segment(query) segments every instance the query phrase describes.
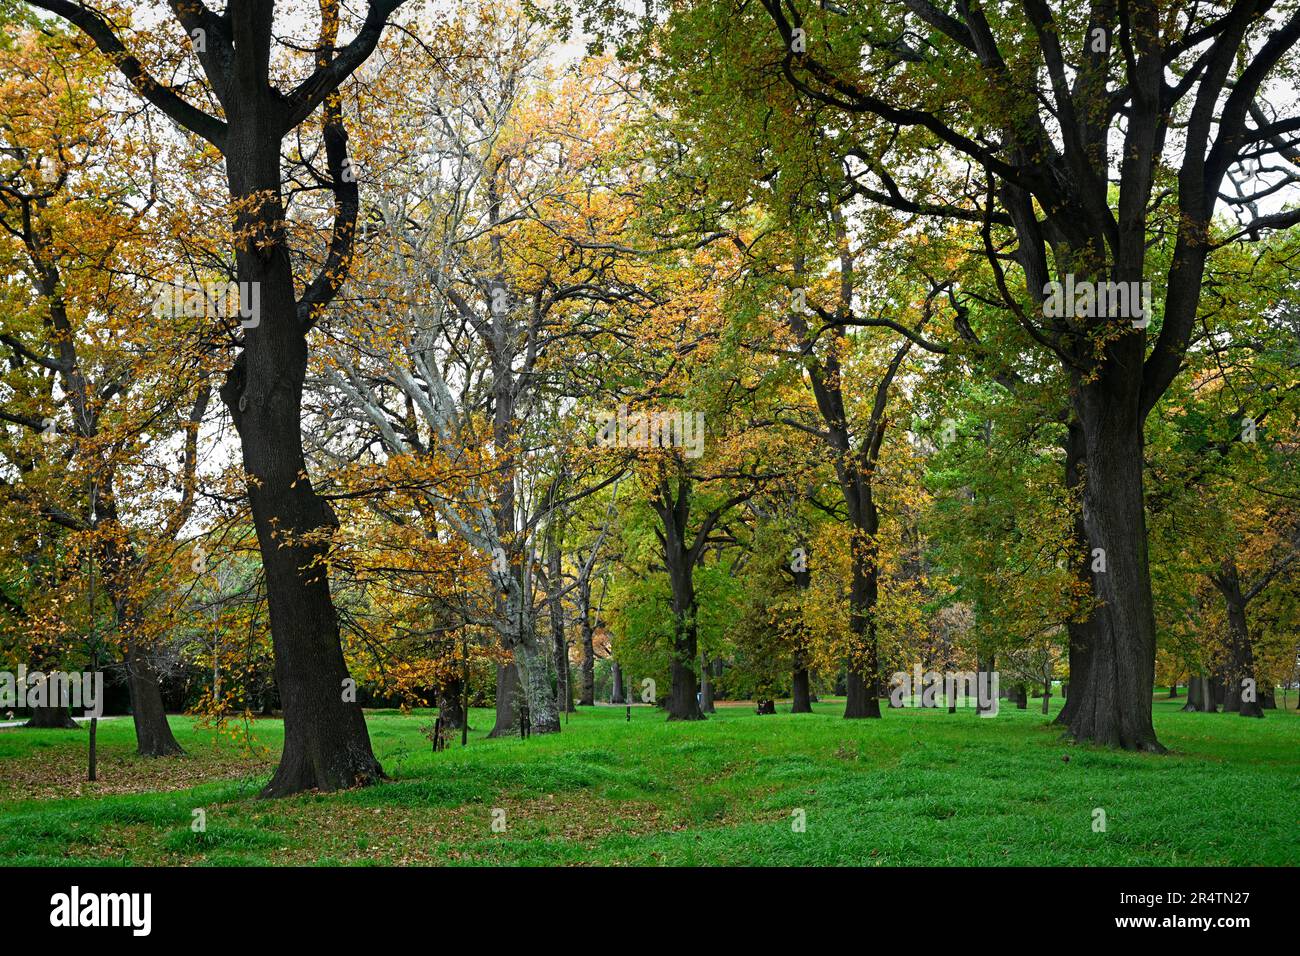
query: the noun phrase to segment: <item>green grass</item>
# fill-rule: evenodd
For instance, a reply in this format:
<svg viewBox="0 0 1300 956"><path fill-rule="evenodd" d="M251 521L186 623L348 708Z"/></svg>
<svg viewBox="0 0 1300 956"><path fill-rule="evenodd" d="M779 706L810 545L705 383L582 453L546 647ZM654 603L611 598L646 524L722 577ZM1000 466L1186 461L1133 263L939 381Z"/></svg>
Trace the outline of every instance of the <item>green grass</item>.
<svg viewBox="0 0 1300 956"><path fill-rule="evenodd" d="M1275 710L1260 722L1226 714L1180 714L1181 701L1157 700L1155 721L1169 756L1111 752L1064 743L1035 707L981 720L971 712L891 711L880 721L844 721L839 703L822 703L813 715L756 716L748 709L724 709L704 723L666 723L661 712L638 707L628 723L621 708L583 709L551 738L486 740L491 714L475 710L470 745L432 754L420 731L429 714L369 713L372 742L392 782L353 792L265 801L254 798L279 752L280 722L257 721L251 732L271 753L249 760L243 747L177 717L171 721L190 756L159 761L135 758L130 720L101 723L102 784L77 782L84 771L84 731L0 731L0 862L9 865L159 864L186 865L349 864L1106 865L1283 865L1296 863L1300 841L1300 716ZM206 813L206 832L190 829L196 808ZM1094 832L1094 809L1105 810L1106 830ZM494 810L504 811L505 832L493 832ZM805 832L792 830L795 810L803 810Z"/></svg>

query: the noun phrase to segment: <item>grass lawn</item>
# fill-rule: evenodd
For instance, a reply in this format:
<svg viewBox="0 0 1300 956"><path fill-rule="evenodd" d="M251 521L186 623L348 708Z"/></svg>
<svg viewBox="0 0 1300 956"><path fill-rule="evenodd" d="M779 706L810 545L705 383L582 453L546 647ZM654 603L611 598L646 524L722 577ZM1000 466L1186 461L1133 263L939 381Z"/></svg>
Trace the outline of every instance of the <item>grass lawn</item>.
<svg viewBox="0 0 1300 956"><path fill-rule="evenodd" d="M582 709L556 736L487 741L490 712L474 710L470 746L433 754L420 729L432 721L428 713L369 712L371 741L392 782L360 791L265 801L254 798L279 756L280 721L257 720L251 734L264 753L173 716L172 725L189 756L162 760L136 758L130 718L100 723L100 782L84 782L86 732L0 730L0 863L7 865L105 864L230 865L309 864L1146 865L1294 865L1300 849L1300 715L1274 710L1262 721L1221 714L1184 714L1162 695L1155 702L1155 727L1170 756L1136 755L1067 745L1035 708L978 719L972 711L891 711L880 721L844 721L839 702L821 703L813 715L756 716L750 709L725 708L703 723L667 723L660 711L637 707L629 724L622 708ZM196 808L206 813L206 833L190 829ZM1094 808L1105 810L1106 832L1094 832ZM804 810L805 832L792 830L796 809Z"/></svg>

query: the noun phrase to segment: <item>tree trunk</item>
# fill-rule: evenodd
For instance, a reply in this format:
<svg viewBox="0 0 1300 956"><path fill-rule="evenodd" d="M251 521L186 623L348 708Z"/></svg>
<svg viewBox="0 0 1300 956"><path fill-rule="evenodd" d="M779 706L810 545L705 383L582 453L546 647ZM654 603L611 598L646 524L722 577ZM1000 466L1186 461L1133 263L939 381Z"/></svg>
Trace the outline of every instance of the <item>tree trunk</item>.
<svg viewBox="0 0 1300 956"><path fill-rule="evenodd" d="M147 653L141 653L129 644L127 652L126 665L130 695L132 715L137 741L137 755L156 757L184 754L184 750L175 739L169 725L163 702L158 674L152 659Z"/></svg>
<svg viewBox="0 0 1300 956"><path fill-rule="evenodd" d="M661 542L664 559L670 582L674 628L671 668L671 687L667 710L669 720L704 720L697 694L699 690L694 666L699 654L697 634L697 607L693 581L693 558L686 539L691 490L687 479L680 479L674 496L671 484L666 479L660 486L660 503L655 507L662 523Z"/></svg>
<svg viewBox="0 0 1300 956"><path fill-rule="evenodd" d="M230 194L238 207L235 224L237 280L260 288L259 324L245 331L245 346L220 391L240 438L249 499L263 564L277 683L284 714L284 748L278 768L261 795L272 798L307 790L330 791L373 783L384 776L373 754L361 707L343 691L349 680L328 579L329 537L338 524L332 509L315 491L307 472L302 443L301 401L307 363L307 344L297 304L285 229L286 215L280 196L280 121L259 90L230 119L226 151Z"/></svg>
<svg viewBox="0 0 1300 956"><path fill-rule="evenodd" d="M548 583L551 591L548 600L553 641L556 678L556 698L559 706L565 712L573 712L574 708L570 674L567 637L564 619L563 604L561 596L562 556L558 542L552 541L548 558Z"/></svg>
<svg viewBox="0 0 1300 956"><path fill-rule="evenodd" d="M797 646L793 654L792 697L791 713L812 713L809 674L805 646ZM802 569L792 571L795 587L801 591L807 590L811 584L811 571L806 561ZM799 629L800 641L805 635L805 626L800 622ZM801 542L807 556L807 542Z"/></svg>
<svg viewBox="0 0 1300 956"><path fill-rule="evenodd" d="M1178 696L1178 685L1176 681L1170 684L1168 699L1176 699Z"/></svg>
<svg viewBox="0 0 1300 956"><path fill-rule="evenodd" d="M591 593L589 576L585 576L579 591L579 598L581 610L581 636L582 646L581 687L579 705L594 706L594 688L595 684L594 671L595 658L594 651L594 630L591 615L590 597Z"/></svg>
<svg viewBox="0 0 1300 956"><path fill-rule="evenodd" d="M513 662L497 665L497 673L494 726L488 736L492 738L513 736L518 730L518 709L522 701L522 691L517 668Z"/></svg>
<svg viewBox="0 0 1300 956"><path fill-rule="evenodd" d="M1181 710L1185 712L1214 712L1216 709L1213 703L1212 693L1210 689L1210 679L1204 676L1194 675L1189 677L1187 684L1186 702Z"/></svg>
<svg viewBox="0 0 1300 956"><path fill-rule="evenodd" d="M42 706L29 708L30 714L28 721L21 726L25 728L38 729L79 729L79 726L71 716L66 706Z"/></svg>
<svg viewBox="0 0 1300 956"><path fill-rule="evenodd" d="M1264 716L1254 670L1254 661L1247 616L1247 600L1243 593L1235 557L1230 555L1221 562L1219 572L1211 577L1224 599L1228 626L1229 656L1225 678L1224 712L1236 712L1243 716L1260 718Z"/></svg>
<svg viewBox="0 0 1300 956"><path fill-rule="evenodd" d="M185 753L171 731L162 697L159 675L151 650L139 636L144 632L141 609L132 595L141 566L140 558L129 538L124 536L105 545L103 559L105 587L112 601L117 632L125 637L125 667L138 755L152 757L179 755ZM114 496L105 491L96 502L98 514L114 526L121 527Z"/></svg>
<svg viewBox="0 0 1300 956"><path fill-rule="evenodd" d="M617 661L614 661L612 665L612 677L611 696L610 703L615 704L622 704L627 703L623 682L623 677L621 668Z"/></svg>
<svg viewBox="0 0 1300 956"><path fill-rule="evenodd" d="M795 666L792 677L792 702L791 713L812 713L810 694L810 677L807 667L803 665L802 653L796 652L795 659Z"/></svg>
<svg viewBox="0 0 1300 956"><path fill-rule="evenodd" d="M1067 723L1070 735L1077 741L1135 750L1163 752L1152 723L1155 652L1155 621L1148 562L1143 485L1143 433L1138 394L1142 361L1142 336L1126 333L1107 350L1113 353L1094 379L1076 384L1076 407L1085 435L1086 479L1084 483L1084 513L1094 594L1100 604L1094 616L1086 682L1082 687L1071 665L1075 705Z"/></svg>
<svg viewBox="0 0 1300 956"><path fill-rule="evenodd" d="M522 642L514 651L524 698L527 704L530 728L530 733L537 734L558 733L561 729L557 703L549 677L547 655L544 648L540 647L536 641Z"/></svg>
<svg viewBox="0 0 1300 956"><path fill-rule="evenodd" d="M877 561L878 552L875 537L878 530L878 514L870 486L860 490L856 487L845 493L852 513L858 516L851 542L852 578L850 592L850 631L853 644L847 666L845 719L880 718L878 678L878 651L875 614L879 587Z"/></svg>
<svg viewBox="0 0 1300 956"><path fill-rule="evenodd" d="M1089 666L1089 655L1095 616L1093 610L1086 610L1081 620L1069 619L1066 624L1068 643L1067 651L1070 680L1081 692L1087 685ZM1065 486L1072 495L1080 494L1085 465L1085 446L1082 427L1072 419L1068 424L1065 442ZM1073 508L1073 525L1072 540L1076 551L1072 565L1075 576L1080 581L1082 593L1092 595L1091 558L1082 501ZM1065 703L1053 722L1068 727L1083 694L1067 694L1068 683L1063 683L1063 698Z"/></svg>
<svg viewBox="0 0 1300 956"><path fill-rule="evenodd" d="M457 677L448 681L437 691L436 702L442 729L459 730L465 729L466 717L463 701L463 692L464 688L461 679Z"/></svg>
<svg viewBox="0 0 1300 956"><path fill-rule="evenodd" d="M705 654L701 653L700 658L701 662L700 697L700 709L702 714L713 714L717 712L714 704L714 697L712 679L710 671L710 663Z"/></svg>
<svg viewBox="0 0 1300 956"><path fill-rule="evenodd" d="M977 656L977 673L975 710L977 715L981 715L986 712L994 712L999 705L997 701L1002 697L1000 683L998 696L989 700L989 706L985 707L982 698L985 688L991 689L993 685L992 676L996 669L996 655L990 654L986 656Z"/></svg>

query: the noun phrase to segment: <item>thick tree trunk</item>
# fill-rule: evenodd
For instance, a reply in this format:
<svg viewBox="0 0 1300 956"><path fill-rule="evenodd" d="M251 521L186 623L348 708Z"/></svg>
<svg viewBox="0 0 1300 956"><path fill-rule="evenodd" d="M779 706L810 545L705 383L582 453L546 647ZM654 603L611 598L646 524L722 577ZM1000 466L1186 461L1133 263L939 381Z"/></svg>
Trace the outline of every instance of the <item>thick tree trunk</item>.
<svg viewBox="0 0 1300 956"><path fill-rule="evenodd" d="M489 738L512 736L517 732L519 707L522 702L522 691L517 668L513 662L497 665L497 672L494 727L489 734Z"/></svg>
<svg viewBox="0 0 1300 956"><path fill-rule="evenodd" d="M1066 624L1068 641L1068 662L1070 681L1081 691L1088 686L1089 654L1094 626L1094 611L1086 610L1080 619L1069 619ZM1085 446L1082 427L1073 419L1068 425L1065 443L1065 486L1072 495L1080 494L1085 465ZM1083 509L1081 502L1073 508L1073 525L1072 540L1076 551L1072 565L1074 574L1081 584L1080 593L1092 594L1091 558ZM1067 694L1068 684L1063 684L1063 698L1065 703L1053 722L1068 727L1083 694Z"/></svg>
<svg viewBox="0 0 1300 956"><path fill-rule="evenodd" d="M700 709L697 694L697 679L693 667L682 661L683 653L675 651L671 666L671 691L668 703L668 720L701 720L706 719ZM687 663L693 659L692 655L686 658Z"/></svg>
<svg viewBox="0 0 1300 956"><path fill-rule="evenodd" d="M524 699L527 704L531 734L559 733L561 726L557 703L549 676L547 653L536 641L528 641L517 646L514 652Z"/></svg>
<svg viewBox="0 0 1300 956"><path fill-rule="evenodd" d="M699 690L695 666L699 651L697 636L697 607L693 579L693 558L686 539L690 497L689 484L683 479L678 484L675 496L667 481L661 487L661 504L656 508L662 522L661 544L671 589L674 630L671 667L671 687L668 703L668 717L669 721L705 719L700 707Z"/></svg>
<svg viewBox="0 0 1300 956"><path fill-rule="evenodd" d="M802 655L797 653L795 660L796 665L792 677L792 700L791 713L812 713L810 689L810 677L808 669L802 665Z"/></svg>
<svg viewBox="0 0 1300 956"><path fill-rule="evenodd" d="M1176 699L1178 696L1178 685L1176 681L1171 683L1168 696L1169 699Z"/></svg>
<svg viewBox="0 0 1300 956"><path fill-rule="evenodd" d="M1247 617L1247 600L1242 590L1235 557L1229 556L1221 562L1219 573L1211 577L1224 599L1228 626L1229 654L1225 683L1224 712L1235 712L1243 716L1260 718L1264 716L1254 672L1254 661Z"/></svg>
<svg viewBox="0 0 1300 956"><path fill-rule="evenodd" d="M1185 712L1214 712L1213 698L1210 688L1210 679L1204 676L1194 675L1188 679L1187 686L1186 702L1181 710Z"/></svg>
<svg viewBox="0 0 1300 956"><path fill-rule="evenodd" d="M28 721L21 726L25 728L38 729L76 729L80 727L71 716L66 706L43 706L29 708L30 714Z"/></svg>
<svg viewBox="0 0 1300 956"><path fill-rule="evenodd" d="M306 341L296 302L293 276L284 229L286 216L280 199L279 130L276 118L257 115L267 108L260 98L243 106L250 114L230 123L226 153L231 195L239 204L234 233L243 238L236 250L237 279L260 287L260 312L258 326L245 330L245 348L220 391L239 435L251 509L262 558L277 680L284 716L284 747L280 764L261 794L270 798L308 790L330 791L373 783L384 776L373 754L361 708L345 691L349 679L328 579L328 536L338 525L331 507L315 491L307 472L301 437L301 400L307 362Z"/></svg>
<svg viewBox="0 0 1300 956"><path fill-rule="evenodd" d="M1095 380L1075 385L1077 413L1085 434L1086 479L1084 485L1084 517L1093 570L1093 592L1100 605L1094 615L1086 683L1082 687L1072 669L1073 707L1067 724L1070 735L1077 741L1135 750L1163 752L1152 723L1155 652L1155 621L1148 562L1143 485L1143 429L1134 375L1140 379L1143 340L1137 335L1124 335L1111 349L1113 353Z"/></svg>
<svg viewBox="0 0 1300 956"><path fill-rule="evenodd" d="M875 614L879 588L877 560L878 552L875 537L878 530L878 513L870 487L860 488L856 486L845 494L852 513L856 514L855 530L851 540L850 634L853 644L847 666L845 719L880 718L878 678L878 650Z"/></svg>
<svg viewBox="0 0 1300 956"><path fill-rule="evenodd" d="M128 648L126 665L133 721L137 740L137 753L142 756L157 757L184 754L183 749L172 734L164 707L157 670L151 657L132 648Z"/></svg>

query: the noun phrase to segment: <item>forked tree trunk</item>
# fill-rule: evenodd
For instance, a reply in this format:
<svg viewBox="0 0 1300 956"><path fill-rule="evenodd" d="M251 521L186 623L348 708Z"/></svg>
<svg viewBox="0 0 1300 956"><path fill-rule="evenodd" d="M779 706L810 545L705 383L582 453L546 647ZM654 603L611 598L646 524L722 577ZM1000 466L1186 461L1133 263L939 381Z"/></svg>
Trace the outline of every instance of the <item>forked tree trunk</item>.
<svg viewBox="0 0 1300 956"><path fill-rule="evenodd" d="M234 233L244 238L235 249L238 280L260 286L259 325L246 330L246 346L220 391L241 439L243 467L249 477L248 495L264 568L269 621L275 654L275 672L284 715L284 748L279 766L261 795L272 798L307 790L330 791L373 783L384 776L373 754L362 710L345 688L349 679L328 580L328 536L338 525L331 506L316 493L307 472L301 437L301 400L307 362L307 346L296 304L293 275L284 231L285 213L280 198L279 146L281 133L272 111L258 94L231 118L226 154L231 197L240 203Z"/></svg>
<svg viewBox="0 0 1300 956"><path fill-rule="evenodd" d="M203 36L203 48L194 50L209 81L209 91L222 105L222 118L206 113L169 89L159 90L114 34L113 26L84 4L44 4L80 27L155 106L179 125L217 146L225 160L230 200L236 214L232 232L237 281L259 290L260 310L256 326L246 328L242 350L220 391L240 438L247 492L262 559L277 681L284 711L284 748L279 766L262 795L277 796L313 789L332 790L370 783L383 776L373 754L361 708L352 697L328 580L329 535L338 525L332 510L315 492L306 471L301 438L301 398L307 363L307 334L313 311L332 301L347 270L359 200L356 182L346 176L347 142L338 101L325 99L370 55L399 0L372 5L364 25L346 47L337 51L337 4L323 3L321 39L313 75L288 96L272 85L269 71L275 27L272 3L243 3L218 16L201 5L175 4L172 11L190 36ZM301 314L289 251L280 162L281 141L324 104L322 140L337 211L324 268L304 288Z"/></svg>

